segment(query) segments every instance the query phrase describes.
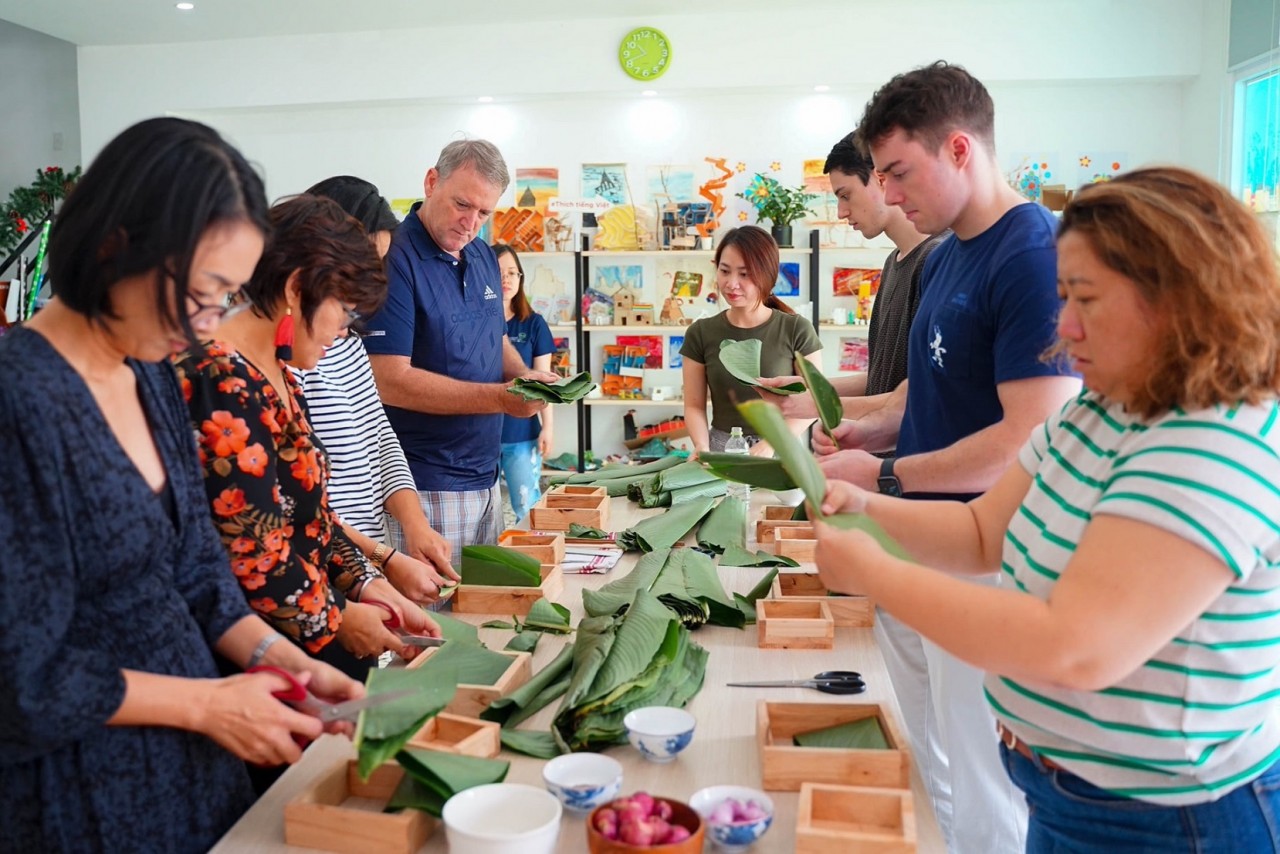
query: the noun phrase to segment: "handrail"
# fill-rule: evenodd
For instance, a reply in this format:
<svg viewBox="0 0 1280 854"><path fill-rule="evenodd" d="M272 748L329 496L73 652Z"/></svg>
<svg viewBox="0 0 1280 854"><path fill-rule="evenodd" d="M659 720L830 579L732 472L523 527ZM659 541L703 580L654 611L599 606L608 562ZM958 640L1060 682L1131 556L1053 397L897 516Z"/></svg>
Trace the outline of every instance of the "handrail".
<svg viewBox="0 0 1280 854"><path fill-rule="evenodd" d="M16 262L37 238L43 228L45 222L52 217L48 217L30 229L28 234L19 244L13 253L0 266L0 276L3 276L6 271Z"/></svg>

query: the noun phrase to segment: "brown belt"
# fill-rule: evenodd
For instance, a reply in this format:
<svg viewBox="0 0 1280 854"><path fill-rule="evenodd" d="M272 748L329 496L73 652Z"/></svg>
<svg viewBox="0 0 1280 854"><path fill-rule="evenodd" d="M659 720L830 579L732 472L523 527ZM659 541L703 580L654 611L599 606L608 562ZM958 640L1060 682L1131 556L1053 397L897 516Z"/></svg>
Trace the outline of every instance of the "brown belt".
<svg viewBox="0 0 1280 854"><path fill-rule="evenodd" d="M997 721L996 728L999 739L1004 746L1030 760L1037 760L1048 770L1064 770L1059 764L1048 758L1035 753L1027 744L1017 737L1015 733L1005 727L1001 722Z"/></svg>

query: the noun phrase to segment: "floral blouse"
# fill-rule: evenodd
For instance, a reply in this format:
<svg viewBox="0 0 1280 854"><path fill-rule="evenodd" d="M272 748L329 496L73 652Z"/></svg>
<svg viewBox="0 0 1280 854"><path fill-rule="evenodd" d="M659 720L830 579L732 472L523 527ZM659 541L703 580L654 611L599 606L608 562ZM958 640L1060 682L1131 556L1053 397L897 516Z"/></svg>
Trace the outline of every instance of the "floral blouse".
<svg viewBox="0 0 1280 854"><path fill-rule="evenodd" d="M341 622L344 594L367 580L381 577L344 533L328 501L329 462L306 417L301 389L287 368L283 372L293 401L283 401L270 381L244 357L222 342L209 342L198 351L174 358L196 436L205 486L215 522L249 606L309 652L317 653L333 638Z"/></svg>

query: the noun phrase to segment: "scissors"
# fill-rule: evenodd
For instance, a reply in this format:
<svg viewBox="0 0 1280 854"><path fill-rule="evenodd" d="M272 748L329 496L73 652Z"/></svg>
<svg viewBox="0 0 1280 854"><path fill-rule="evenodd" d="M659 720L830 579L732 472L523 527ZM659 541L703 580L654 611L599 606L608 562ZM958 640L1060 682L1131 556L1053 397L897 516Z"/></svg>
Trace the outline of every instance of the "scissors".
<svg viewBox="0 0 1280 854"><path fill-rule="evenodd" d="M446 643L446 639L412 634L403 630L400 618L395 610L387 603L372 599L363 599L361 603L383 609L387 615L383 620L385 626L395 632L402 643L422 648L439 647Z"/></svg>
<svg viewBox="0 0 1280 854"><path fill-rule="evenodd" d="M856 694L865 691L866 685L860 673L851 671L825 671L816 674L810 679L746 682L726 683L731 687L790 687L811 688L826 693L840 695Z"/></svg>
<svg viewBox="0 0 1280 854"><path fill-rule="evenodd" d="M283 669L268 665L258 665L246 672L270 672L289 681L289 689L273 692L274 697L291 705L299 711L316 717L325 724L341 721L354 721L363 710L379 707L412 695L413 691L407 690L382 693L335 704L324 701L313 694L291 673Z"/></svg>

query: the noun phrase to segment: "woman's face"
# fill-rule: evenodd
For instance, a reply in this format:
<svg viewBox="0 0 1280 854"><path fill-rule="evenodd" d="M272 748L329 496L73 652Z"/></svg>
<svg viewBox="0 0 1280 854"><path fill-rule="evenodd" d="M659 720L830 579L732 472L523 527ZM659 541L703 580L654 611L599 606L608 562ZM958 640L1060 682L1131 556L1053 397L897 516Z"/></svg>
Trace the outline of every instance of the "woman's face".
<svg viewBox="0 0 1280 854"><path fill-rule="evenodd" d="M1058 293L1065 300L1058 323L1058 335L1064 342L1074 370L1081 373L1085 387L1126 404L1147 377L1152 355L1156 349L1158 330L1153 309L1140 295L1133 281L1104 265L1085 236L1071 230L1058 240Z"/></svg>
<svg viewBox="0 0 1280 854"><path fill-rule="evenodd" d="M318 307L310 323L302 322L299 302L291 302L295 319L295 341L293 347L293 358L288 361L291 366L305 370L314 369L328 348L332 346L336 339L347 337L350 325L358 318L352 305L331 296L325 299ZM295 299L292 279L287 287L291 300Z"/></svg>
<svg viewBox="0 0 1280 854"><path fill-rule="evenodd" d="M498 265L501 277L502 297L505 304L510 302L518 291L521 281L519 269L515 257L509 253L504 253L498 259Z"/></svg>
<svg viewBox="0 0 1280 854"><path fill-rule="evenodd" d="M717 268L716 275L717 288L721 296L730 308L753 308L760 304L764 297L761 289L749 276L744 258L736 246L731 245L723 248Z"/></svg>

